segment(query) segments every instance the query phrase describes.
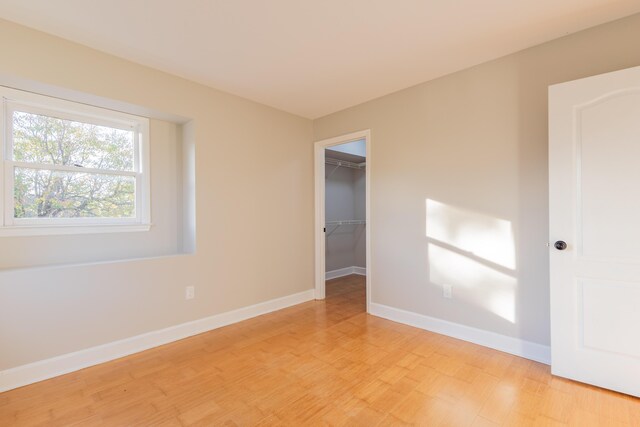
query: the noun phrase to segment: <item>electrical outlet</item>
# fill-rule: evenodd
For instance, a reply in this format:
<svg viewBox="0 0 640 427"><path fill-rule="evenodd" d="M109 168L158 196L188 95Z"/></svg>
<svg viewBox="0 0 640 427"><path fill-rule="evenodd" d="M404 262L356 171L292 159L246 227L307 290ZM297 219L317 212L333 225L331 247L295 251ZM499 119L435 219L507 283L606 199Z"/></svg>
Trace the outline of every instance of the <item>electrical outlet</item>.
<svg viewBox="0 0 640 427"><path fill-rule="evenodd" d="M444 284L443 287L443 297L446 298L452 298L452 285L448 284Z"/></svg>
<svg viewBox="0 0 640 427"><path fill-rule="evenodd" d="M185 289L185 299L187 300L194 299L195 297L195 287L193 286L187 286Z"/></svg>

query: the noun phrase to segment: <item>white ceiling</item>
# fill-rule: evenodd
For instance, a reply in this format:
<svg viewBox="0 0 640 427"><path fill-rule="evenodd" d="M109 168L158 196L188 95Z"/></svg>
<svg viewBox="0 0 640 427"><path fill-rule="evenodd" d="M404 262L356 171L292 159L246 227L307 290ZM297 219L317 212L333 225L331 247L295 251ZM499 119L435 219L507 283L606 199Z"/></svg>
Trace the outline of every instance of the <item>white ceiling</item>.
<svg viewBox="0 0 640 427"><path fill-rule="evenodd" d="M0 17L162 70L308 118L316 118L413 85L589 27L640 12L640 0L181 0L0 0Z"/></svg>

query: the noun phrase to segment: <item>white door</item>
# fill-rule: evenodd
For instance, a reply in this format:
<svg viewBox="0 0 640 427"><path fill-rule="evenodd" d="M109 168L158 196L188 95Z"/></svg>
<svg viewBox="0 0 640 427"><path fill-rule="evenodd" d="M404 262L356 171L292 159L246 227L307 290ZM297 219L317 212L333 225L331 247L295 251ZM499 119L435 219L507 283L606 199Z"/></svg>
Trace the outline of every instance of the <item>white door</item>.
<svg viewBox="0 0 640 427"><path fill-rule="evenodd" d="M640 67L624 70L552 86L549 92L549 162L550 216L551 328L552 374L630 394L640 397Z"/></svg>

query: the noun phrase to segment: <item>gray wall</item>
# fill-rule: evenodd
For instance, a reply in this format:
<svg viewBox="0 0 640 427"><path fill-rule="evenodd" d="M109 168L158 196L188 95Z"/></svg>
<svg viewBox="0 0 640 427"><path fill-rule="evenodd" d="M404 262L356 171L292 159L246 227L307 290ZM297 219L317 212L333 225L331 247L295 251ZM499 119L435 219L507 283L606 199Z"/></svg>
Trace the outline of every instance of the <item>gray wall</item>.
<svg viewBox="0 0 640 427"><path fill-rule="evenodd" d="M319 119L314 122L314 139L319 140L367 128L371 129L372 146L368 161L371 168L372 250L372 302L379 303L543 344L549 344L549 275L547 241L548 236L547 121L547 87L552 84L624 68L640 65L640 14L597 27L407 89ZM442 298L442 284L453 284L453 299Z"/></svg>
<svg viewBox="0 0 640 427"><path fill-rule="evenodd" d="M366 220L366 171L363 169L355 169L352 171L354 190L354 219L361 220ZM354 243L355 261L354 266L359 267L366 268L366 225L358 225L354 230Z"/></svg>
<svg viewBox="0 0 640 427"><path fill-rule="evenodd" d="M150 120L150 140L152 141L150 155L151 186L151 217L153 225L149 232L136 232L72 235L58 235L19 237L0 237L0 269L19 268L68 263L79 263L170 255L182 252L182 222L181 209L182 189L180 185L182 172L182 163L180 155L182 126L170 122L158 120Z"/></svg>
<svg viewBox="0 0 640 427"><path fill-rule="evenodd" d="M365 187L365 171L356 169L326 165L325 194L325 213L326 221L333 221L359 219L365 220L365 198L366 194ZM361 225L343 225L336 228L330 235L328 234L335 226L328 227L325 248L326 272L354 266L366 268L365 226Z"/></svg>
<svg viewBox="0 0 640 427"><path fill-rule="evenodd" d="M640 64L640 14L564 38L357 106L313 122L4 21L0 21L0 82L22 80L111 99L157 113L184 117L191 148L184 153L195 165L195 175L182 182L183 188L195 189L195 198L180 215L196 212L196 253L82 265L20 268L59 260L28 258L10 253L15 246L29 252L32 245L0 238L0 253L12 257L0 274L0 370L78 350L307 290L313 287L313 165L311 141L368 128L372 129L372 201L373 266L372 299L376 302L546 344L549 340L547 236L547 85ZM440 286L450 280L454 286L454 299L443 301ZM184 286L196 285L196 300L184 301ZM102 245L101 238L77 237L83 245ZM48 239L39 243L57 251L60 246ZM125 247L119 253L124 257L136 256ZM175 244L168 238L163 247L171 251Z"/></svg>

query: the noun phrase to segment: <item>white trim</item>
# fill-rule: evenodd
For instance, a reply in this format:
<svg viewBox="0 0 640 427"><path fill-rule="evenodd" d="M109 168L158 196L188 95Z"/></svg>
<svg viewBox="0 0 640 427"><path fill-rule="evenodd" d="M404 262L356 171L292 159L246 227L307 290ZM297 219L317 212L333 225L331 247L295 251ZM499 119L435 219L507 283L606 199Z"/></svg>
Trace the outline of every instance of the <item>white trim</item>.
<svg viewBox="0 0 640 427"><path fill-rule="evenodd" d="M369 129L314 142L315 177L315 291L316 299L325 299L325 234L324 230L325 224L325 148L364 139L366 148L366 167L365 171L366 193L366 210L365 219L367 226L365 230L366 244L366 266L371 270L371 186L371 170L372 164L371 133ZM372 280L371 273L366 275L366 308L368 313L370 308Z"/></svg>
<svg viewBox="0 0 640 427"><path fill-rule="evenodd" d="M347 276L353 274L353 267L345 267L347 268L335 269L337 270L327 271L325 274L325 280L329 280L341 277Z"/></svg>
<svg viewBox="0 0 640 427"><path fill-rule="evenodd" d="M371 303L370 314L390 320L466 341L549 365L551 361L551 351L549 346L539 344L460 324L376 303Z"/></svg>
<svg viewBox="0 0 640 427"><path fill-rule="evenodd" d="M143 117L147 117L179 124L184 124L190 121L191 118L175 114L167 113L138 105L132 104L117 100L57 86L46 84L39 81L35 81L0 72L0 87L34 93L51 97L70 101L91 106L100 106L101 108Z"/></svg>
<svg viewBox="0 0 640 427"><path fill-rule="evenodd" d="M13 158L7 153L8 147L6 143L8 131L6 130L7 124L5 110L6 112L6 101L3 97L0 101L0 174L0 178L5 184L0 183L0 226L4 226L5 222L5 217L7 213L7 209L5 205L5 193L7 189L7 180L8 180L5 163L5 158Z"/></svg>
<svg viewBox="0 0 640 427"><path fill-rule="evenodd" d="M172 342L268 313L315 299L314 298L314 289L309 290L204 318L105 344L5 370L0 372L0 392L2 392L44 380L106 362Z"/></svg>
<svg viewBox="0 0 640 427"><path fill-rule="evenodd" d="M88 167L69 166L40 163L35 163L14 161L10 161L11 165L18 168L25 169L46 170L88 174L97 175L108 175L123 176L136 177L139 173L135 171L103 169L88 168Z"/></svg>
<svg viewBox="0 0 640 427"><path fill-rule="evenodd" d="M325 272L326 268L325 237L326 233L325 208L325 164L324 160L325 154L324 152L325 148L322 144L316 143L314 148L315 172L315 269L315 298L319 300L324 299L326 295L325 290Z"/></svg>
<svg viewBox="0 0 640 427"><path fill-rule="evenodd" d="M354 266L353 269L353 274L365 276L367 276L367 269L362 267L358 267Z"/></svg>
<svg viewBox="0 0 640 427"><path fill-rule="evenodd" d="M354 274L359 275L366 276L366 268L353 266L340 269L329 271L325 273L325 280L329 280L350 275Z"/></svg>
<svg viewBox="0 0 640 427"><path fill-rule="evenodd" d="M39 225L35 224L27 225L22 225L7 227L0 227L0 237L27 236L56 235L81 234L98 234L128 232L145 232L150 230L153 224L141 224L133 223L129 224L126 223L122 224L103 224L105 225L93 224L84 226L82 225Z"/></svg>
<svg viewBox="0 0 640 427"><path fill-rule="evenodd" d="M138 217L141 224L146 224L151 223L151 185L150 156L150 127L149 118L144 118L146 119L139 122L136 134L136 144L137 150L136 169L138 173L136 180L136 217Z"/></svg>
<svg viewBox="0 0 640 427"><path fill-rule="evenodd" d="M22 111L29 113L54 117L64 120L76 121L110 127L114 127L124 130L135 130L138 125L140 119L147 120L143 117L94 105L90 105L64 99L2 86L0 92L9 105L7 109Z"/></svg>
<svg viewBox="0 0 640 427"><path fill-rule="evenodd" d="M95 232L104 225L134 224L138 226L135 231L142 231L151 221L150 212L149 129L149 119L144 117L52 97L0 86L0 95L2 99L2 125L0 129L1 146L0 153L2 164L0 168L0 176L4 177L4 187L1 192L0 206L4 205L1 217L0 228L13 229L4 235L21 235L24 230L26 235L45 234L73 234L67 229L62 233L41 228L28 229L21 226L32 225L52 226L55 231L57 226L74 224L80 227L92 226L91 230L79 230L78 234ZM14 111L43 115L63 120L94 124L133 132L134 140L134 171L121 171L106 169L14 161L12 152L14 145L13 141L12 122L9 118ZM135 218L14 218L14 172L15 168L81 173L96 175L129 176L135 179ZM107 231L132 231L121 228Z"/></svg>

